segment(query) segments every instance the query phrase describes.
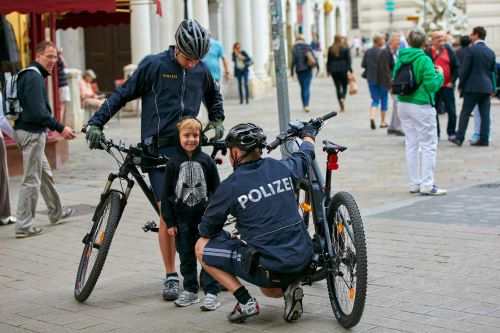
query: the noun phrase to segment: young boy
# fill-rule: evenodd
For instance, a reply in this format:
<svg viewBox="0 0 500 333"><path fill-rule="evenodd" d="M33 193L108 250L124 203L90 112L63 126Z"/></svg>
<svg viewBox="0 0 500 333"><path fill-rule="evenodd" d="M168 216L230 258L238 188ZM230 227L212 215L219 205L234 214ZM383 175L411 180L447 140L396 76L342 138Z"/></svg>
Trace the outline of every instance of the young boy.
<svg viewBox="0 0 500 333"><path fill-rule="evenodd" d="M202 152L200 142L202 125L196 118L185 118L177 124L178 138L176 146L177 152L166 165L164 191L162 201L162 216L167 225L169 235L176 237L176 247L180 260L180 270L184 280L183 284L184 290L174 304L181 307L185 307L200 302L198 295L199 287L197 276L197 259L195 253L195 244L199 238L198 225L207 206L209 197L213 194L220 181L215 162L210 156ZM200 276L200 282L206 296L201 307L202 311L212 311L221 305L217 295L219 291L218 283L202 268Z"/></svg>

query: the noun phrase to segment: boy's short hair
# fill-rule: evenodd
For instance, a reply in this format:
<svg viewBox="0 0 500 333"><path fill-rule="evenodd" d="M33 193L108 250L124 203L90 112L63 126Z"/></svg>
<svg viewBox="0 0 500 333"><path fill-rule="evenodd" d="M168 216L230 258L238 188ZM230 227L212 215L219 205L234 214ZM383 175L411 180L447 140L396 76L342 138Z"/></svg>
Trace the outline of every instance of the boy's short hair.
<svg viewBox="0 0 500 333"><path fill-rule="evenodd" d="M198 119L194 118L185 118L177 123L177 125L176 125L179 132L184 129L194 129L201 132L202 126L201 122Z"/></svg>

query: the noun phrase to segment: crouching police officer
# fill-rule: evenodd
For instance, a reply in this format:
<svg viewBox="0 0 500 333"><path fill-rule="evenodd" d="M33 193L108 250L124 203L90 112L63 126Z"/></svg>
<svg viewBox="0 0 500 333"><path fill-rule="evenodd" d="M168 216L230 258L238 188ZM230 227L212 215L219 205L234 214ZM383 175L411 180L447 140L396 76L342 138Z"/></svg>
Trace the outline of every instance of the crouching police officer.
<svg viewBox="0 0 500 333"><path fill-rule="evenodd" d="M196 255L207 272L233 293L238 302L232 312L227 314L229 322L240 322L259 313L259 306L256 300L240 282L237 277L260 287L262 292L266 296L275 298L284 297L285 302L284 321L298 320L303 312L302 306L303 292L300 283L312 255L312 243L307 230L298 212L294 189L296 184L304 177L314 157L314 139L318 130L311 125L304 126L299 137L304 138L299 150L286 160L276 160L272 158L262 158L262 150L266 145L266 137L261 127L249 123L237 125L230 130L225 140L226 145L229 149L230 158L234 171L217 189L199 227L201 237L196 244ZM241 239L231 239L227 232L221 231L229 213L236 218Z"/></svg>

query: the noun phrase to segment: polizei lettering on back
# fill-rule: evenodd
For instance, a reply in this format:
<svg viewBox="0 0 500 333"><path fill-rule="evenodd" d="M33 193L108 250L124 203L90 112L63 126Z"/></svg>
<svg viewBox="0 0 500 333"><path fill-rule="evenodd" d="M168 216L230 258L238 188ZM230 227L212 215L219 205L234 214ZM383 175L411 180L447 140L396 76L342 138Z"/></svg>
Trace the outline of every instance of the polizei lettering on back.
<svg viewBox="0 0 500 333"><path fill-rule="evenodd" d="M244 210L248 201L255 203L258 202L263 198L267 198L283 192L293 190L293 183L291 177L287 177L258 187L249 191L248 194L238 197L238 201Z"/></svg>

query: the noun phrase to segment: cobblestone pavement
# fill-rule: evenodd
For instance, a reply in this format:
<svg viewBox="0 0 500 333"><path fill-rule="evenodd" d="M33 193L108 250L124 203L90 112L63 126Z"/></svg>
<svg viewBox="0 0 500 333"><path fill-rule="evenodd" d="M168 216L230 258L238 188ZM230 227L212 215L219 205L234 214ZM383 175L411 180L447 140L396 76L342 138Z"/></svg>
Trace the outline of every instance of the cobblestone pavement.
<svg viewBox="0 0 500 333"><path fill-rule="evenodd" d="M500 184L500 157L496 136L500 123L500 117L493 117L494 145L486 148L464 145L461 149L444 140L439 141L436 183L450 191L448 196L437 199L408 194L403 137L388 136L382 128L372 131L369 127L367 82L360 80L358 95L347 97L347 111L330 121L320 134L317 141L327 138L350 147L340 158L340 169L334 173L335 189L349 191L354 195L362 211L367 239L369 270L368 294L363 318L352 332L500 332L500 326ZM76 207L76 213L66 224L49 227L43 200L39 202L36 224L46 229L43 235L26 239L14 239L14 226L0 226L0 332L256 332L343 332L333 316L325 282L305 288L304 315L297 323L287 324L281 319L283 300L265 298L254 288L250 288L261 304L261 316L244 324L229 324L224 315L234 307L233 296L226 292L221 293L222 306L215 312L200 312L198 306L178 308L161 300L163 270L155 234L141 232L143 222L156 217L138 188L133 191L112 245L105 267L94 291L86 303L80 304L72 298L74 281L82 249L82 240L108 172L116 168L116 163L102 151L90 151L85 147L84 136L80 134L78 139L70 143L70 161L54 173L65 203ZM275 94L242 106L233 101L226 101L226 128L240 122L252 121L262 124L269 136L277 135L278 127ZM312 88L311 114L302 113L297 81L289 81L292 118L307 118L324 114L336 107L332 79L315 77ZM106 136L136 144L139 136L139 120L123 119L110 121ZM16 206L20 177L11 177L12 206ZM227 161L220 169L223 179L231 171ZM494 102L492 114L500 112L500 103ZM442 127L446 122L446 116L440 116ZM319 161L325 163L318 146Z"/></svg>

